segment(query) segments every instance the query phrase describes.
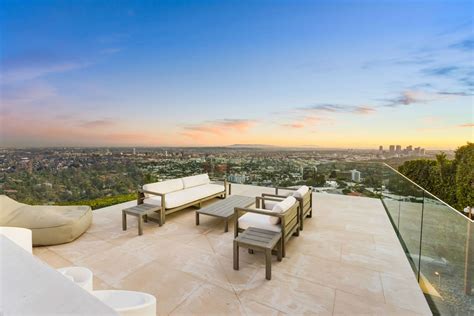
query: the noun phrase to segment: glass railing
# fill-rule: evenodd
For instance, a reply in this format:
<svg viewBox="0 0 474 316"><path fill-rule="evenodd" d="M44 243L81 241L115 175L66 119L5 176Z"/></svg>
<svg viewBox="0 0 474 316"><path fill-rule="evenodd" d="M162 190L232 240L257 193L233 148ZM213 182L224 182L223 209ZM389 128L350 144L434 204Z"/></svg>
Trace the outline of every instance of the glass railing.
<svg viewBox="0 0 474 316"><path fill-rule="evenodd" d="M469 219L433 195L388 166L384 165L384 182L382 200L400 239L421 287L434 314L451 315L474 315L474 295L473 291L474 277L474 256L473 221Z"/></svg>
<svg viewBox="0 0 474 316"><path fill-rule="evenodd" d="M474 315L474 254L473 221L468 218L386 164L380 163L348 162L334 162L317 165L315 179L322 176L326 179L319 186L315 186L315 191L339 194L380 198L383 203L417 279L434 314L451 315ZM311 180L302 175L302 179L290 183L293 185L310 184ZM280 184L273 181L264 181L253 184L273 186Z"/></svg>

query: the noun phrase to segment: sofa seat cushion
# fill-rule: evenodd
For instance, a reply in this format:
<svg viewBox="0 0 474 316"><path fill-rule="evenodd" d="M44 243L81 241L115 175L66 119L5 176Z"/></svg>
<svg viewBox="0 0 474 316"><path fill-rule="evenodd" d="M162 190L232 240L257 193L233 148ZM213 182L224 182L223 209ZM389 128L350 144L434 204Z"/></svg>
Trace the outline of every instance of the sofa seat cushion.
<svg viewBox="0 0 474 316"><path fill-rule="evenodd" d="M199 175L191 176L182 178L183 185L185 189L208 184L210 183L210 180L208 174L201 174Z"/></svg>
<svg viewBox="0 0 474 316"><path fill-rule="evenodd" d="M32 230L33 246L45 246L66 243L74 240L84 233L90 227L92 220L92 212L90 206L31 206L27 205L19 208L12 212L9 220L4 222L0 223L1 226L8 226L28 228Z"/></svg>
<svg viewBox="0 0 474 316"><path fill-rule="evenodd" d="M260 214L250 213L250 212L245 214L239 218L238 223L239 228L246 229L250 227L253 227L267 230L277 232L281 232L281 225L277 224L271 224L270 221L271 216Z"/></svg>
<svg viewBox="0 0 474 316"><path fill-rule="evenodd" d="M143 189L147 191L155 192L164 194L181 190L184 188L182 179L174 179L170 180L165 181L152 183L143 185ZM155 196L154 195L150 195L146 193L145 192L145 197Z"/></svg>
<svg viewBox="0 0 474 316"><path fill-rule="evenodd" d="M165 207L168 209L177 207L205 198L224 191L224 186L215 184L205 184L207 185L202 185L185 189L180 191L170 193L165 195Z"/></svg>

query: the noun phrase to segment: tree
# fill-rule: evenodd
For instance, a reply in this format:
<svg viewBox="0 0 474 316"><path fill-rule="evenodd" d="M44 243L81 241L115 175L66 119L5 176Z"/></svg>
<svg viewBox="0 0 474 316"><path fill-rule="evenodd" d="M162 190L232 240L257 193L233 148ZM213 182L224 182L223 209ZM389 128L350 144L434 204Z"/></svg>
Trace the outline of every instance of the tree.
<svg viewBox="0 0 474 316"><path fill-rule="evenodd" d="M455 182L457 202L457 207L461 210L467 206L474 207L474 143L469 143L466 145L461 147L456 150L455 159L457 167L456 170Z"/></svg>
<svg viewBox="0 0 474 316"><path fill-rule="evenodd" d="M474 206L474 143L469 143L456 149L454 160L449 160L446 155L442 153L436 156L436 160L418 160L406 161L399 167L399 171L426 190L432 193L450 205L460 210L468 206ZM397 180L393 179L393 183L388 184L398 195L403 191L404 184Z"/></svg>

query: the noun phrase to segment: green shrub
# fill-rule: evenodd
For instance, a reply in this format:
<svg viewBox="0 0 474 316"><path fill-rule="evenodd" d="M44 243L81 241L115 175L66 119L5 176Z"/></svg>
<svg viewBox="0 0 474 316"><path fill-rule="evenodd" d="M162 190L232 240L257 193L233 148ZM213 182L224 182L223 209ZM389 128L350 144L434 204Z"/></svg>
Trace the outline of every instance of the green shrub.
<svg viewBox="0 0 474 316"><path fill-rule="evenodd" d="M61 202L56 205L86 205L90 206L93 210L126 202L137 199L136 193L129 193L131 194L126 194L108 197L99 198L90 200L86 200L70 202Z"/></svg>

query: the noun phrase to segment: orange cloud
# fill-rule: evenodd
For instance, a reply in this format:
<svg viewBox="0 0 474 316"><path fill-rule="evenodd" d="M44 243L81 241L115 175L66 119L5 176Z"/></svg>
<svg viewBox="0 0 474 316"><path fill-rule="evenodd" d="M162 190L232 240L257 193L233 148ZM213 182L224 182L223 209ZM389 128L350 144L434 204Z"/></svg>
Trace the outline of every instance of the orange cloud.
<svg viewBox="0 0 474 316"><path fill-rule="evenodd" d="M465 128L474 127L474 123L468 123L459 125L457 126L459 127Z"/></svg>
<svg viewBox="0 0 474 316"><path fill-rule="evenodd" d="M358 114L360 114L365 115L374 113L376 110L374 108L367 106L358 106L353 109L353 113Z"/></svg>
<svg viewBox="0 0 474 316"><path fill-rule="evenodd" d="M34 146L38 144L50 146L76 145L85 146L116 145L143 145L147 146L152 145L159 144L162 140L155 136L160 133L146 133L128 132L122 125L113 130L105 130L96 127L101 124L100 120L87 122L83 125L78 126L76 122L68 120L61 120L57 119L52 122L44 118L24 117L10 113L2 113L0 116L0 140L2 145L11 146Z"/></svg>
<svg viewBox="0 0 474 316"><path fill-rule="evenodd" d="M304 124L295 122L296 123L286 124L282 124L282 126L296 129L304 128L305 126Z"/></svg>
<svg viewBox="0 0 474 316"><path fill-rule="evenodd" d="M194 139L202 139L205 135L203 134L210 134L219 135L227 133L234 131L239 132L244 132L256 124L256 121L252 120L240 119L224 119L218 120L205 122L201 124L195 125L185 126L184 130L181 134L185 136L190 137Z"/></svg>

